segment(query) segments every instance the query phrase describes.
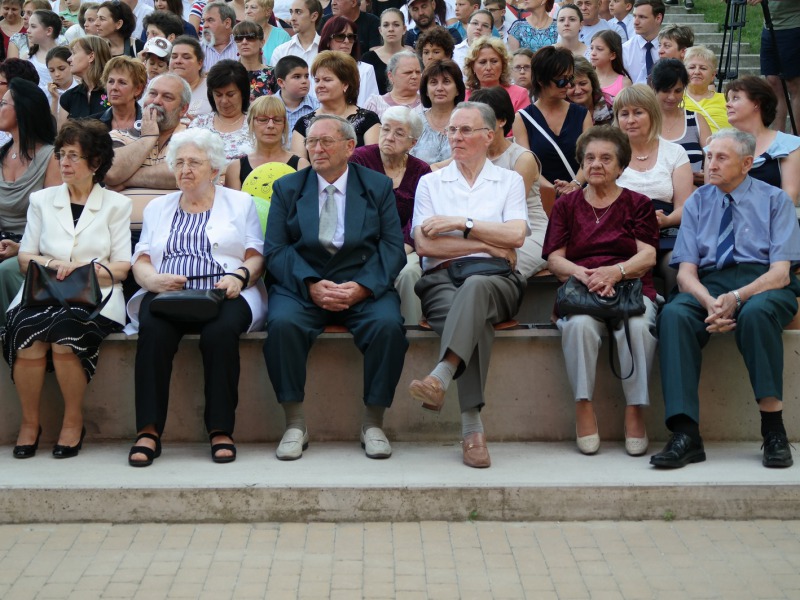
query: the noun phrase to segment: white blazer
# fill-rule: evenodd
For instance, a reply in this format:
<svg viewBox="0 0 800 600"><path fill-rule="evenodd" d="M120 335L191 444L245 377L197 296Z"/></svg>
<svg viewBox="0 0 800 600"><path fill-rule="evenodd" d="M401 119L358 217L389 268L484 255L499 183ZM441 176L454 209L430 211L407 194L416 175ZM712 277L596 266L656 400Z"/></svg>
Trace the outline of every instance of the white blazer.
<svg viewBox="0 0 800 600"><path fill-rule="evenodd" d="M206 229L206 234L211 245L211 253L214 259L226 271L231 272L241 266L247 249L253 249L263 254L264 238L255 205L249 194L217 185L214 200ZM156 270L160 270L163 261L165 248L173 220L182 192L178 191L155 199L148 204L144 211L141 236L131 260L133 265L142 254L147 254ZM259 279L257 284L242 291L241 295L247 302L252 312L252 320L248 331L263 329L267 307L267 293L263 280ZM141 289L129 301L127 309L131 321L124 330L130 335L138 331L138 315L142 299L147 290Z"/></svg>
<svg viewBox="0 0 800 600"><path fill-rule="evenodd" d="M66 183L59 186L46 188L31 194L26 227L19 251L37 255L50 256L57 260L87 262L93 259L105 263L130 260L131 252L130 220L131 201L123 195L103 188L96 183L92 189L77 224L73 223L69 192ZM114 284L113 296L100 313L104 316L123 325L125 321L125 307L121 282ZM22 294L21 288L9 308L13 308L20 302ZM111 286L101 288L104 297L110 292Z"/></svg>

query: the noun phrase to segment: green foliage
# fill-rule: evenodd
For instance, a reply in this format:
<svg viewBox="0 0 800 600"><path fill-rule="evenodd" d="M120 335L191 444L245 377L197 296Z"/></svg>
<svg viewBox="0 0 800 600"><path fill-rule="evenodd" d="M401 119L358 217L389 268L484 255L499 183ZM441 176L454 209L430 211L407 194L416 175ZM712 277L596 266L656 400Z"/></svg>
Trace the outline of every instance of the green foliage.
<svg viewBox="0 0 800 600"><path fill-rule="evenodd" d="M742 34L742 42L749 42L751 45L751 53L756 54L760 53L761 33L764 22L763 15L763 11L760 5L752 6L748 5L745 10L746 24ZM715 22L720 24L720 33L722 33L722 25L725 21L726 11L726 3L722 0L695 0L695 7L692 12L699 15L705 15L706 22ZM733 14L733 6L731 10Z"/></svg>

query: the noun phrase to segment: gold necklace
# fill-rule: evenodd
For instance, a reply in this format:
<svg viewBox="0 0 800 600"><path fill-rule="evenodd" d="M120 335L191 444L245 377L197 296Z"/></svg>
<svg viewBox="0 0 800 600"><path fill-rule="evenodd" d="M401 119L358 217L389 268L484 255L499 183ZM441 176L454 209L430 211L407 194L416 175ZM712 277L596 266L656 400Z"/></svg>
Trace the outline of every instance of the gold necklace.
<svg viewBox="0 0 800 600"><path fill-rule="evenodd" d="M600 220L608 213L610 209L613 204L608 206L604 212L599 216L598 215L596 211L594 206L589 202L589 200L585 198L585 200L590 207L591 208L596 220L596 224L599 224Z"/></svg>

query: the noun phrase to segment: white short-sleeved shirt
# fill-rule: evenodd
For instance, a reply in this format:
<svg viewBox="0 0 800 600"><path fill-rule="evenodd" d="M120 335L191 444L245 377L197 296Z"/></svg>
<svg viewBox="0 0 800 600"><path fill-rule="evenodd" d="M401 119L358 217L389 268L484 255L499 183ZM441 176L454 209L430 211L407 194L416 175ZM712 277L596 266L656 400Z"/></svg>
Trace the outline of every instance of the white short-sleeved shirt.
<svg viewBox="0 0 800 600"><path fill-rule="evenodd" d="M683 147L675 143L659 138L658 156L654 167L647 171L638 171L627 167L616 182L620 186L645 195L652 200L658 200L672 204L674 190L672 178L673 171L680 166L689 162L688 155Z"/></svg>
<svg viewBox="0 0 800 600"><path fill-rule="evenodd" d="M528 215L526 201L526 193L522 177L518 173L493 165L487 158L480 173L471 187L464 178L454 161L441 170L423 176L417 186L412 227L412 237L414 237L415 229L430 217L438 215L463 216L476 220L502 223L513 220L522 220L528 225ZM422 270L429 270L447 259L422 257ZM455 231L445 235L463 236L463 232ZM472 256L489 257L489 254L479 253ZM526 236L530 234L530 226L526 225Z"/></svg>

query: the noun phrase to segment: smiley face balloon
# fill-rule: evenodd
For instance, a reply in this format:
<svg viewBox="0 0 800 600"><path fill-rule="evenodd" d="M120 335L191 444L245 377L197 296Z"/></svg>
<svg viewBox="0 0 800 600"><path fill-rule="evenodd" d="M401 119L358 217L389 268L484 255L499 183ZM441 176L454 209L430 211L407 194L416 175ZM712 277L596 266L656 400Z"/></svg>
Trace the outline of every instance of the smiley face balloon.
<svg viewBox="0 0 800 600"><path fill-rule="evenodd" d="M282 176L296 172L293 168L284 163L274 162L269 162L255 168L247 177L242 185L242 191L251 194L254 200L263 232L266 232L266 226L273 188L273 183Z"/></svg>

